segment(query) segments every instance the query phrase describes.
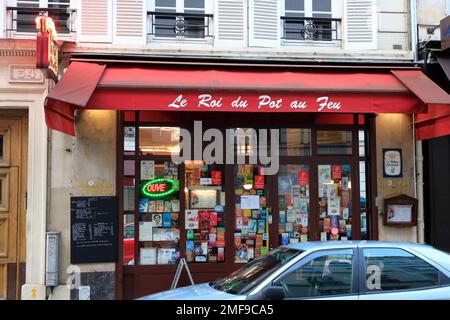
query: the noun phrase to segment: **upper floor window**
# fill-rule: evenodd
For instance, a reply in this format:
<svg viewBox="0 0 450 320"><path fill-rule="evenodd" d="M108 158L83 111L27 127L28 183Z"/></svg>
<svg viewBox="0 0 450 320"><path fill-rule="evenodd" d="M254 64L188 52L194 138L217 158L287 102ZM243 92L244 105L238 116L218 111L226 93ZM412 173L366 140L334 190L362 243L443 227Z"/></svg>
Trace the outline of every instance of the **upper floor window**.
<svg viewBox="0 0 450 320"><path fill-rule="evenodd" d="M157 37L176 38L174 37L195 38L204 38L209 35L210 15L205 14L205 0L155 0L151 2L154 6L154 11L150 11L149 13L151 21L151 30L150 34Z"/></svg>
<svg viewBox="0 0 450 320"><path fill-rule="evenodd" d="M72 13L70 9L70 0L17 0L17 7L8 7L10 20L8 28L8 31L26 32L36 32L35 19L39 14L41 12L45 12L52 18L55 23L56 29L59 34L65 34L70 33L72 21L71 20Z"/></svg>
<svg viewBox="0 0 450 320"><path fill-rule="evenodd" d="M325 41L338 40L338 24L341 19L332 19L332 0L284 0L284 16L282 17L283 25L283 38L287 40L302 40Z"/></svg>

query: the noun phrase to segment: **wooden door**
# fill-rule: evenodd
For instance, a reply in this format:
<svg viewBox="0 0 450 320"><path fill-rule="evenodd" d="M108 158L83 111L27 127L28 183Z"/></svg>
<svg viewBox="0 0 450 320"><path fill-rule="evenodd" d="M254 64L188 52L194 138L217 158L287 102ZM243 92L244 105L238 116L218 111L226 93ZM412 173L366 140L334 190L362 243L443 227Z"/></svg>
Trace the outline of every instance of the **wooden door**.
<svg viewBox="0 0 450 320"><path fill-rule="evenodd" d="M20 113L10 113L0 112L0 299L16 299L20 297L20 288L23 280L25 257L25 207L26 167L26 137L27 125L26 114Z"/></svg>

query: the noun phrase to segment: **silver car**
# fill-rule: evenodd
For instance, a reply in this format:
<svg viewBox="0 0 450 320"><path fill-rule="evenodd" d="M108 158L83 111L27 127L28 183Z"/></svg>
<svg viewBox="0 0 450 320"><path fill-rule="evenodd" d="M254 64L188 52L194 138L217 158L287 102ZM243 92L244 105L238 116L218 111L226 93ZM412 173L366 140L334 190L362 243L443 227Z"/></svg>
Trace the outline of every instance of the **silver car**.
<svg viewBox="0 0 450 320"><path fill-rule="evenodd" d="M348 241L344 242L310 242L287 245L270 251L268 255L254 259L226 277L213 282L180 288L146 296L138 300L279 300L283 299L372 300L432 300L443 299L450 300L450 255L427 245L414 244L365 241Z"/></svg>

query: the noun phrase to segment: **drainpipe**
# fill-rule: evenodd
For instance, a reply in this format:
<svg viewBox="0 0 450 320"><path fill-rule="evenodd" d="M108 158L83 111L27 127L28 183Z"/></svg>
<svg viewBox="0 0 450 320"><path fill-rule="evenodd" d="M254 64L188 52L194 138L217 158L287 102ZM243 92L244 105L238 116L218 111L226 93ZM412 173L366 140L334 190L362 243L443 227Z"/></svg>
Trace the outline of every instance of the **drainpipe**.
<svg viewBox="0 0 450 320"><path fill-rule="evenodd" d="M422 141L416 141L416 167L417 173L416 171L417 180L416 185L418 202L417 233L417 239L418 243L425 243L424 238L424 183L423 174L424 176L423 167L424 158L423 156Z"/></svg>
<svg viewBox="0 0 450 320"><path fill-rule="evenodd" d="M413 58L414 62L418 62L418 36L417 25L418 27L417 20L417 0L411 0L410 3L410 19L411 45L411 49L413 54Z"/></svg>

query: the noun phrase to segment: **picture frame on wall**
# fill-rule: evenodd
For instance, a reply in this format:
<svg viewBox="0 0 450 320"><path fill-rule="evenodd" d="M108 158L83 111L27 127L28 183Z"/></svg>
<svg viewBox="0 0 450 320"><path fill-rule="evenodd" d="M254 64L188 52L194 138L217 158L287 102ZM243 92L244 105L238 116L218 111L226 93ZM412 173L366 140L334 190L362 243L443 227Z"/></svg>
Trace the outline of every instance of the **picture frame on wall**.
<svg viewBox="0 0 450 320"><path fill-rule="evenodd" d="M384 200L384 214L383 221L384 225L403 227L413 226L417 226L417 206L418 200L403 194L401 195L395 196Z"/></svg>
<svg viewBox="0 0 450 320"><path fill-rule="evenodd" d="M383 178L402 178L403 174L402 149L398 148L383 148Z"/></svg>

